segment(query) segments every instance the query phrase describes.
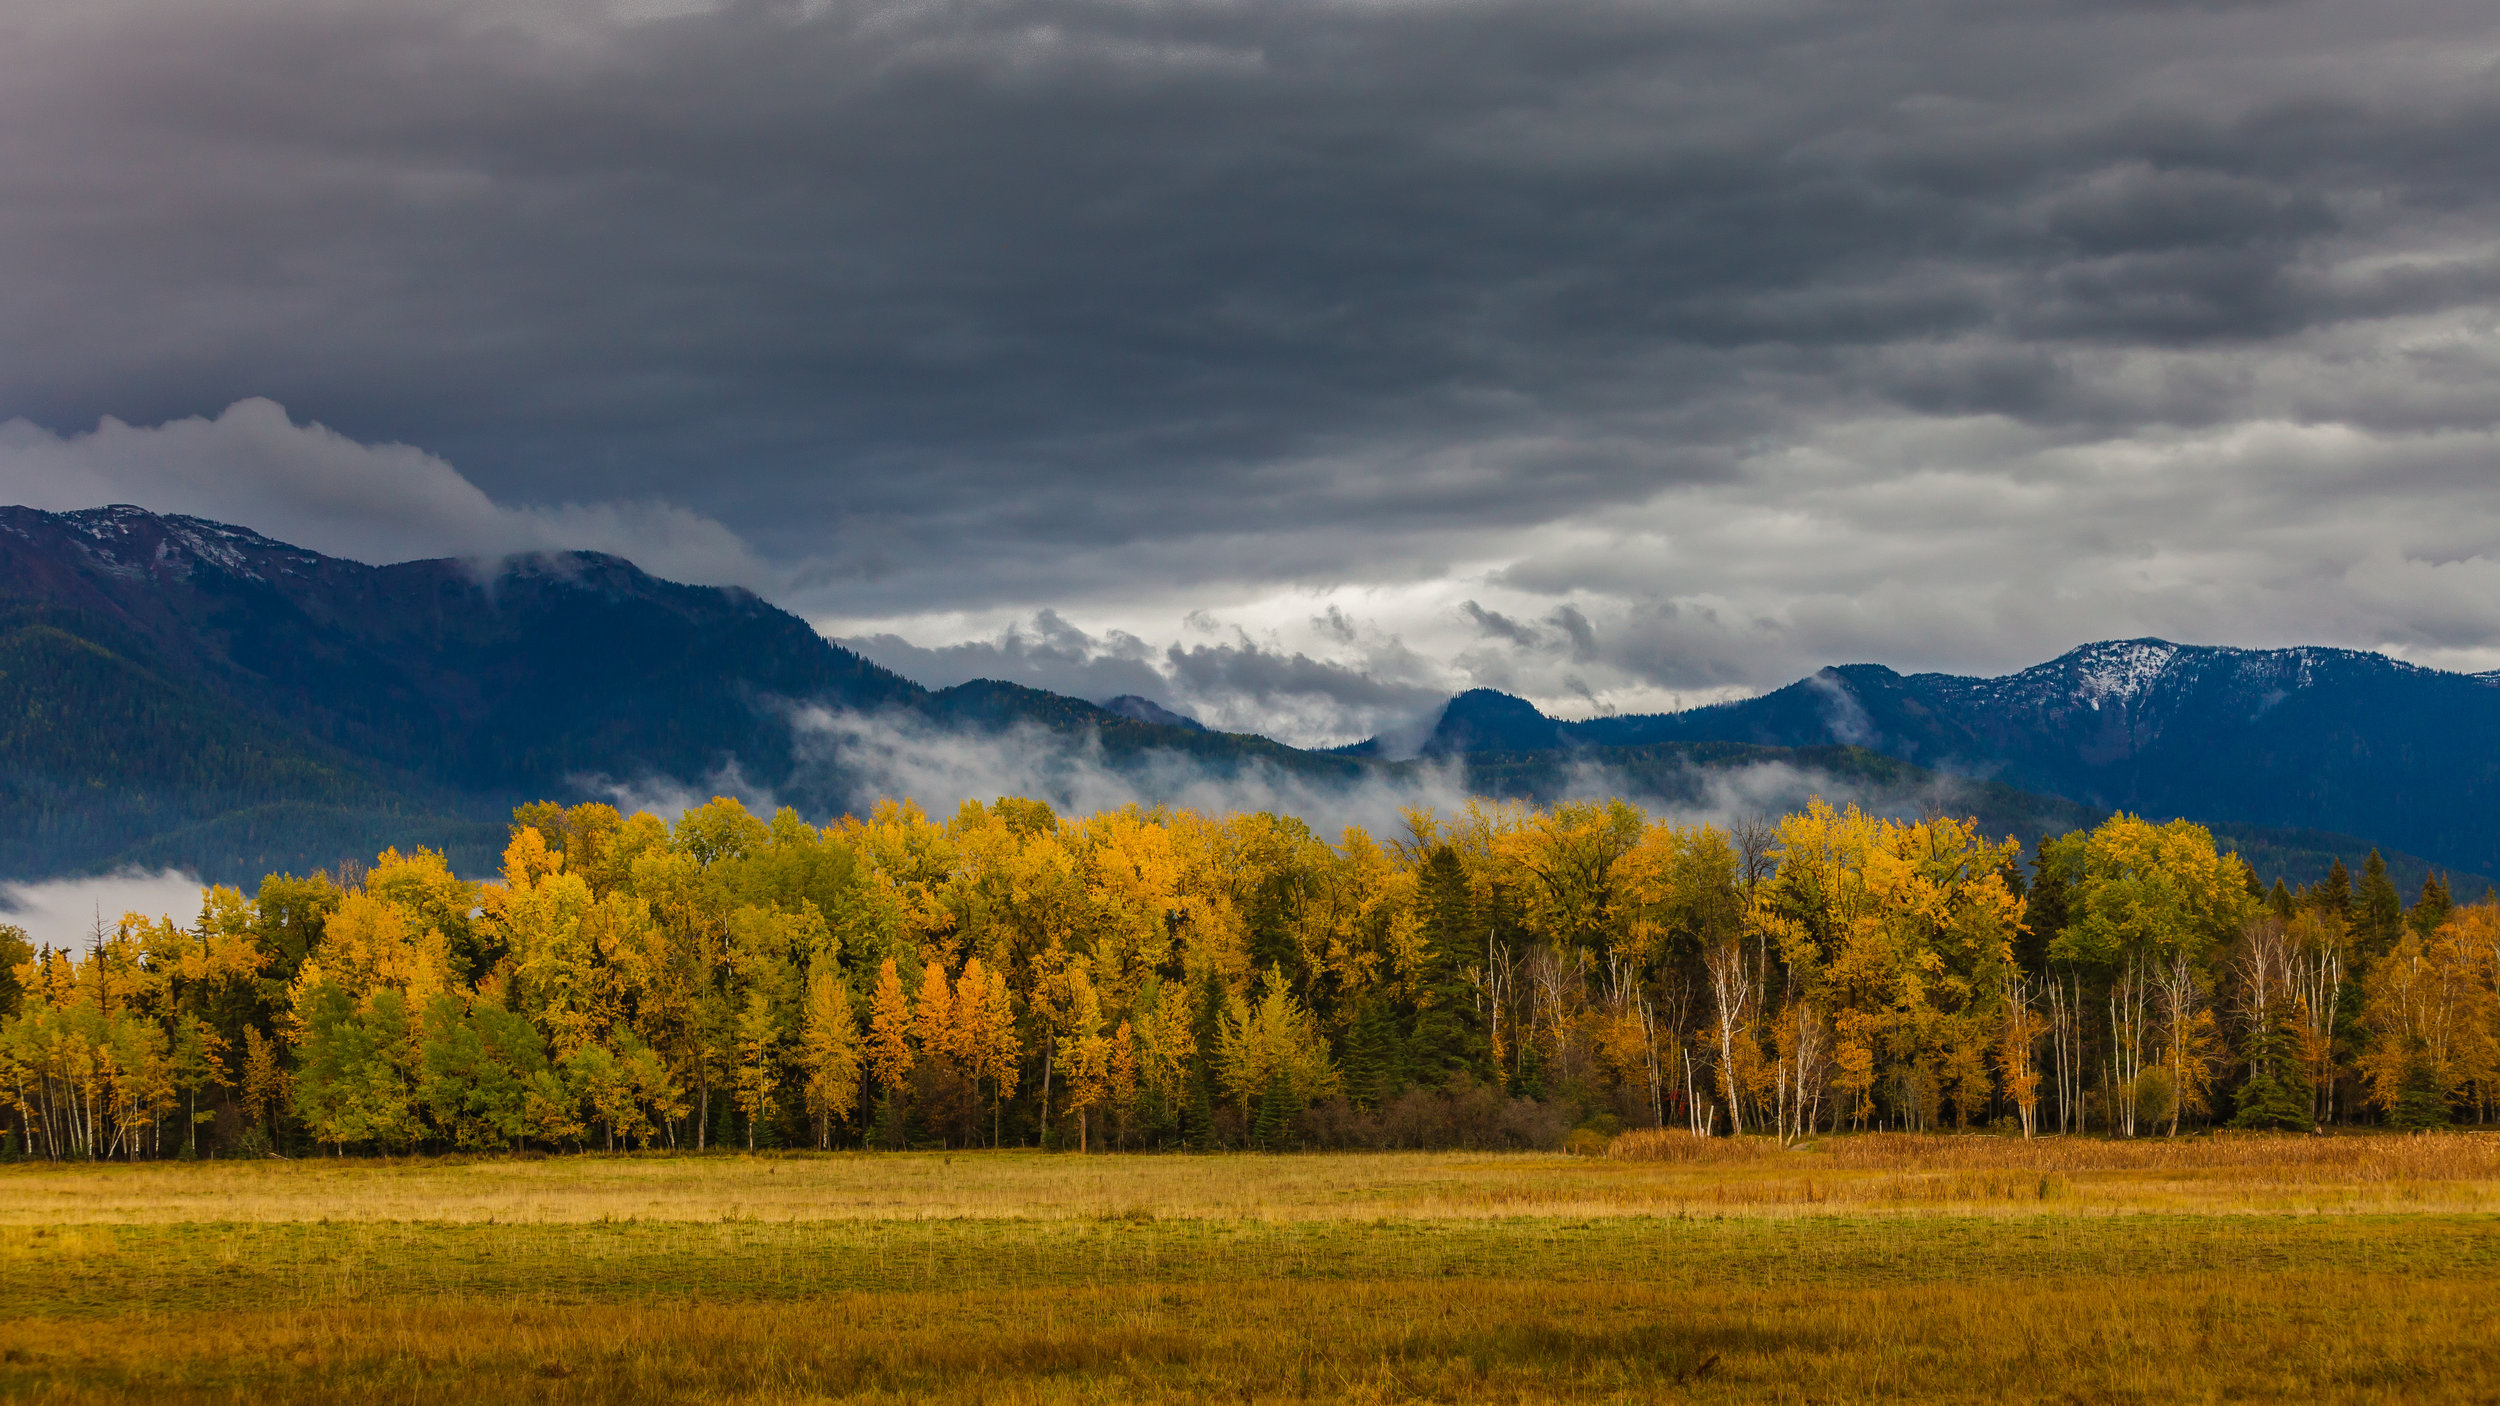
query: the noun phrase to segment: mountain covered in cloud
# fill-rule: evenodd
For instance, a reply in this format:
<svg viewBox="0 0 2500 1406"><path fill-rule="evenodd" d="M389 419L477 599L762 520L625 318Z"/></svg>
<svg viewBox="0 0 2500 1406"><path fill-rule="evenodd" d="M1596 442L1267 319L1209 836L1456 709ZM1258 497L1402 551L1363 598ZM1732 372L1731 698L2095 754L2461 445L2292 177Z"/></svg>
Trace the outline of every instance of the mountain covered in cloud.
<svg viewBox="0 0 2500 1406"><path fill-rule="evenodd" d="M1541 800L1623 794L1686 816L1734 819L1838 794L1893 813L1948 809L2026 834L2090 820L2084 808L1989 783L1947 778L1858 747L1663 741L1608 748L1396 760L1298 750L1259 736L1214 731L1143 696L1092 702L992 678L931 690L871 663L746 591L661 581L619 557L578 551L364 566L204 519L118 507L59 513L0 510L0 879L167 866L230 882L367 859L387 845L443 847L465 873L492 868L514 803L545 798L670 807L725 793L821 818L902 794L941 812L960 799L1018 792L1081 811L1136 802L1291 812L1325 833L1351 822L1394 834L1405 806L1452 807L1476 793Z"/></svg>
<svg viewBox="0 0 2500 1406"><path fill-rule="evenodd" d="M1422 746L1424 755L1554 751L1713 741L1783 748L1854 745L1945 774L1984 778L2103 810L2189 816L2209 823L2360 835L2443 864L2486 873L2500 869L2500 679L2421 668L2374 653L2324 647L2263 650L2191 646L2143 638L2085 645L2038 666L1997 678L1901 673L1870 663L1829 668L1760 697L1677 713L1562 722L1520 699L1480 689L1454 699Z"/></svg>
<svg viewBox="0 0 2500 1406"><path fill-rule="evenodd" d="M575 552L365 566L204 519L115 507L56 514L0 507L0 879L165 865L233 881L367 858L388 844L441 846L469 873L492 867L513 804L545 798L667 807L725 793L822 817L905 794L939 811L962 799L1016 791L1082 810L1136 802L1289 811L1325 830L1350 822L1393 831L1403 806L1454 806L1473 793L1547 801L1621 794L1681 815L1729 820L1793 807L1818 794L1903 814L1945 809L2023 837L2083 825L2118 807L2242 824L2242 848L2298 876L2366 848L2355 833L2461 868L2489 871L2489 763L2474 756L2500 705L2500 685L2349 652L2192 650L2153 642L2095 646L2007 679L1977 680L1851 665L1741 703L1670 715L1560 722L1521 700L1481 689L1451 701L1417 756L1386 756L1377 744L1320 753L1210 728L1138 695L1095 702L988 678L933 691L864 659L745 590L665 582L610 554ZM2342 832L2303 836L2258 833L2265 825Z"/></svg>
<svg viewBox="0 0 2500 1406"><path fill-rule="evenodd" d="M501 818L515 802L545 796L651 798L725 790L827 810L852 801L838 768L821 764L805 716L905 711L935 729L1081 729L1113 753L1155 746L1243 755L1291 752L1259 739L1223 739L1188 724L1145 721L1060 696L988 680L933 692L865 661L746 591L662 582L618 557L586 552L531 554L489 563L444 559L375 567L310 552L214 521L116 507L56 514L2 507L0 512L0 874L23 876L123 862L175 864L237 874L366 856L388 843L451 846L474 869L500 844Z"/></svg>
<svg viewBox="0 0 2500 1406"><path fill-rule="evenodd" d="M1101 706L1107 711L1141 722L1200 731L1207 730L1198 721L1139 695L1123 694L1104 700Z"/></svg>

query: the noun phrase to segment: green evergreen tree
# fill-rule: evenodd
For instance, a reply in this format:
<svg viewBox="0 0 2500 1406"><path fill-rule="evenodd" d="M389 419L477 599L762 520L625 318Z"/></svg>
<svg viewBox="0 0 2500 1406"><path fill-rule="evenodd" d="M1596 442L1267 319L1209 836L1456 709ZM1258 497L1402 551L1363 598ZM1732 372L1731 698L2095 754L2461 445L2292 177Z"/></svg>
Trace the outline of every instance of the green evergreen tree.
<svg viewBox="0 0 2500 1406"><path fill-rule="evenodd" d="M1547 1095L1547 1064L1543 1048L1534 1041L1524 1042L1516 1076L1510 1081L1508 1091L1514 1097L1542 1101Z"/></svg>
<svg viewBox="0 0 2500 1406"><path fill-rule="evenodd" d="M2299 1056L2291 1009L2278 1003L2265 1024L2250 1036L2249 1056L2254 1069L2248 1081L2242 1086L2231 1126L2244 1129L2306 1129L2312 1126L2313 1084Z"/></svg>
<svg viewBox="0 0 2500 1406"><path fill-rule="evenodd" d="M2365 862L2363 879L2356 896L2357 913L2354 928L2358 949L2365 959L2373 960L2392 950L2401 934L2404 913L2402 901L2390 877L2384 859L2374 848Z"/></svg>
<svg viewBox="0 0 2500 1406"><path fill-rule="evenodd" d="M2448 921L2454 910L2454 905L2445 877L2434 871L2425 875L2421 892L2413 908L2407 915L2407 923L2416 934L2428 938Z"/></svg>
<svg viewBox="0 0 2500 1406"><path fill-rule="evenodd" d="M1291 1093L1283 1071L1271 1072L1268 1084L1259 1102L1250 1136L1256 1150L1270 1152L1282 1150L1291 1116L1289 1105Z"/></svg>
<svg viewBox="0 0 2500 1406"><path fill-rule="evenodd" d="M2296 900L2279 874L2266 899L2266 907L2277 918L2287 922L2296 914Z"/></svg>
<svg viewBox="0 0 2500 1406"><path fill-rule="evenodd" d="M1365 1000L1345 1038L1344 1080L1348 1099L1362 1107L1374 1107L1398 1094L1408 1083L1406 1040L1399 1029L1398 1015L1387 1000Z"/></svg>
<svg viewBox="0 0 2500 1406"><path fill-rule="evenodd" d="M1458 1079L1490 1078L1490 1046L1468 969L1482 958L1479 930L1463 867L1454 848L1442 844L1429 855L1420 875L1420 901L1425 949L1421 1002L1405 1041L1405 1065L1410 1078L1436 1088Z"/></svg>
<svg viewBox="0 0 2500 1406"><path fill-rule="evenodd" d="M1221 1047L1219 1013L1225 1008L1226 990L1219 975L1210 968L1201 977L1193 1024L1196 1051L1191 1078L1191 1107L1187 1119L1189 1145L1193 1150L1210 1151L1219 1149L1220 1141L1214 1114L1212 1053Z"/></svg>
<svg viewBox="0 0 2500 1406"><path fill-rule="evenodd" d="M1214 1151L1217 1143L1211 1082L1202 1066L1191 1080L1190 1098L1184 1120L1184 1139L1186 1147L1195 1151Z"/></svg>
<svg viewBox="0 0 2500 1406"><path fill-rule="evenodd" d="M2048 946L2065 930L2070 918L2070 886L2062 869L2051 863L2047 852L2052 838L2044 835L2034 849L2034 875L2026 898L2025 923L2027 930L2016 937L2016 959L2026 973L2046 970Z"/></svg>
<svg viewBox="0 0 2500 1406"><path fill-rule="evenodd" d="M2352 889L2349 874L2339 859L2332 859L2327 877L2309 891L2309 905L2349 928L2353 921Z"/></svg>

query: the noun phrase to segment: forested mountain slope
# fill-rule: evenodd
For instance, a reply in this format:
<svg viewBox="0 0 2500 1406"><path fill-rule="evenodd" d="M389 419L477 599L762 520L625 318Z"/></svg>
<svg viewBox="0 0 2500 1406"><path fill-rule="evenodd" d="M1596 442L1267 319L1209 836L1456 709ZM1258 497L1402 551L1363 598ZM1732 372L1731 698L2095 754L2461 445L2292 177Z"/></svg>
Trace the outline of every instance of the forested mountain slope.
<svg viewBox="0 0 2500 1406"><path fill-rule="evenodd" d="M0 876L27 876L132 860L247 873L368 854L381 843L449 845L480 869L502 845L502 816L523 799L580 796L601 781L699 783L731 772L752 785L822 808L847 802L839 772L809 762L792 707L917 711L939 726L1097 728L1115 750L1171 742L1222 752L1224 735L1146 722L1014 685L972 684L934 694L843 649L749 592L665 583L610 555L565 552L487 564L439 559L376 567L319 555L216 522L113 507L61 514L0 507L0 867ZM1256 739L1239 739L1243 751L1287 751Z"/></svg>
<svg viewBox="0 0 2500 1406"><path fill-rule="evenodd" d="M1665 742L1724 741L1776 747L1858 746L1944 773L1988 779L2092 807L2282 831L2320 831L2339 851L2353 835L2459 869L2500 873L2500 680L2425 669L2366 652L2318 648L2247 650L2136 640L2087 645L2033 668L1999 678L1899 673L1876 664L1833 667L1762 697L1679 713L1566 722L1548 718L1522 700L1480 690L1454 699L1423 750L1429 755L1618 747ZM2319 847L2314 837L2257 837L2295 850Z"/></svg>

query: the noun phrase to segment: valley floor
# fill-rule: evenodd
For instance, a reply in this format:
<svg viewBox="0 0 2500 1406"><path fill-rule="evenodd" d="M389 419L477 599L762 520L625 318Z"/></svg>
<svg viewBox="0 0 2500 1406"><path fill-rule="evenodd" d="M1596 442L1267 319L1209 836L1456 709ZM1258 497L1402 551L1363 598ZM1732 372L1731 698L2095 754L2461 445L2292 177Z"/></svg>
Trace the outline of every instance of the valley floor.
<svg viewBox="0 0 2500 1406"><path fill-rule="evenodd" d="M2500 1136L2249 1138L2115 1144L2075 1139L1849 1137L1791 1150L1726 1142L1675 1146L1671 1162L1464 1154L1117 1157L991 1153L280 1162L0 1168L0 1398L54 1401L1242 1401L2491 1400L2500 1389Z"/></svg>

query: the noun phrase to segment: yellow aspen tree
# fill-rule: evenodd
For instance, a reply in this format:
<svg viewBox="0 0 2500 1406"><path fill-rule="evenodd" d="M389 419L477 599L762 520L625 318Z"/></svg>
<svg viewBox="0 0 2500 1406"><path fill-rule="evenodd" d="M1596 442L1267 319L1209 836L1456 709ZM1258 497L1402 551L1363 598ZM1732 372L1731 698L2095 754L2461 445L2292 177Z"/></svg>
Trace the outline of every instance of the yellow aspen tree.
<svg viewBox="0 0 2500 1406"><path fill-rule="evenodd" d="M2456 1050L2457 1072L2472 1085L2485 1118L2500 1090L2500 904L2480 903L2454 909L2441 931L2472 974L2469 996L2475 1012L2459 1031Z"/></svg>
<svg viewBox="0 0 2500 1406"><path fill-rule="evenodd" d="M2401 1124L2444 1121L2444 1103L2465 1089L2487 1063L2486 1045L2492 1025L2493 993L2482 977L2481 924L2453 920L2425 938L2408 930L2391 952L2373 964L2365 986L2363 1021L2371 1038L2359 1064L2374 1102ZM2408 1092L2424 1107L2410 1111L2404 1103Z"/></svg>
<svg viewBox="0 0 2500 1406"><path fill-rule="evenodd" d="M1141 1052L1141 1082L1156 1100L1166 1119L1176 1118L1188 1095L1188 1080L1196 1050L1194 1006L1189 989L1185 983L1155 984L1149 1001L1142 1002L1136 1016L1136 1036Z"/></svg>
<svg viewBox="0 0 2500 1406"><path fill-rule="evenodd" d="M1835 1111L1836 1121L1844 1112L1854 1123L1863 1126L1873 1111L1873 1091L1876 1080L1876 1059L1863 1033L1869 1023L1861 1011L1843 1011L1840 1022L1845 1035L1837 1050L1832 1085L1835 1095L1845 1101Z"/></svg>
<svg viewBox="0 0 2500 1406"><path fill-rule="evenodd" d="M968 958L955 983L952 998L952 1017L947 1027L945 1052L948 1063L964 1084L964 1109L967 1145L977 1138L977 1116L982 1082L992 1072L985 1048L995 1021L990 1009L994 983L978 956ZM1004 1003L1004 982L997 984L996 996Z"/></svg>
<svg viewBox="0 0 2500 1406"><path fill-rule="evenodd" d="M1229 995L1217 1021L1216 1075L1221 1088L1247 1116L1254 1099L1261 1098L1280 1075L1290 1098L1300 1106L1338 1091L1342 1081L1329 1056L1327 1044L1310 1014L1293 997L1281 973L1272 968L1263 980L1262 998L1254 1005L1237 993Z"/></svg>
<svg viewBox="0 0 2500 1406"><path fill-rule="evenodd" d="M944 1036L946 1060L960 1075L977 1086L979 1075L978 1040L985 1018L983 1009L988 993L985 968L977 956L967 958L953 985L949 998L950 1008Z"/></svg>
<svg viewBox="0 0 2500 1406"><path fill-rule="evenodd" d="M1035 955L1026 1001L1037 1020L1042 1040L1040 1102L1041 1124L1046 1131L1053 1126L1054 1087L1063 1032L1069 1013L1071 980L1077 973L1065 948L1055 942Z"/></svg>
<svg viewBox="0 0 2500 1406"><path fill-rule="evenodd" d="M276 1135L275 1117L290 1101L287 1073L276 1040L267 1037L255 1026L245 1026L245 1055L242 1088L243 1104L248 1121L267 1138L274 1139Z"/></svg>
<svg viewBox="0 0 2500 1406"><path fill-rule="evenodd" d="M2002 1021L1996 1053L1999 1073L2006 1096L2014 1103L2025 1138L2035 1137L2039 1096L2040 1073L2036 1061L2037 1044L2045 1027L2038 1015L2031 986L2018 974L2009 968L2001 976L1999 1010Z"/></svg>
<svg viewBox="0 0 2500 1406"><path fill-rule="evenodd" d="M872 997L869 1043L870 1064L875 1079L895 1113L897 1129L905 1096L906 1082L914 1064L911 1012L895 962L890 956L881 963L876 989Z"/></svg>
<svg viewBox="0 0 2500 1406"><path fill-rule="evenodd" d="M2000 1043L1991 1037L2000 1033L1978 1012L1966 1012L1961 1016L1938 1021L1946 1033L1941 1036L1938 1075L1943 1089L1954 1102L1956 1129L1967 1128L1972 1115L1986 1109L1996 1090L1989 1059L1991 1045Z"/></svg>
<svg viewBox="0 0 2500 1406"><path fill-rule="evenodd" d="M1091 954L1095 973L1114 1004L1123 1003L1145 976L1164 963L1176 925L1169 920L1181 907L1179 892L1182 864L1170 829L1157 817L1128 810L1097 813L1078 827L1083 839L1088 898L1096 916Z"/></svg>
<svg viewBox="0 0 2500 1406"><path fill-rule="evenodd" d="M983 973L983 996L979 1006L979 1024L970 1031L972 1066L990 1085L993 1116L993 1147L999 1142L1001 1105L1016 1089L1022 1051L1016 1031L1009 987L1003 972L990 968Z"/></svg>
<svg viewBox="0 0 2500 1406"><path fill-rule="evenodd" d="M505 849L504 884L483 889L478 926L500 938L506 951L505 999L548 1033L553 1052L559 1059L602 1037L614 1016L604 985L610 973L584 920L594 904L590 888L580 876L564 872L565 853L549 849L537 829L522 828Z"/></svg>
<svg viewBox="0 0 2500 1406"><path fill-rule="evenodd" d="M682 1091L669 1068L665 1057L635 1037L629 1029L618 1031L621 1070L631 1089L636 1111L628 1126L638 1145L647 1149L667 1124L688 1112Z"/></svg>
<svg viewBox="0 0 2500 1406"><path fill-rule="evenodd" d="M916 1088L929 1097L924 1113L933 1130L958 1103L968 1107L970 1101L961 1086L960 1063L955 1057L959 1044L954 1018L952 990L940 955L932 952L925 963L913 1014L913 1039L916 1049L916 1066L922 1072Z"/></svg>
<svg viewBox="0 0 2500 1406"><path fill-rule="evenodd" d="M1100 1001L1092 985L1081 969L1072 969L1068 984L1068 1002L1060 1045L1062 1062L1066 1071L1065 1112L1077 1115L1080 1137L1080 1152L1089 1151L1090 1110L1103 1101L1107 1091L1109 1042L1101 1033Z"/></svg>
<svg viewBox="0 0 2500 1406"><path fill-rule="evenodd" d="M572 1051L561 1063L569 1083L604 1131L606 1150L615 1151L620 1136L630 1137L637 1112L631 1080L621 1068L612 1050L602 1044L589 1044Z"/></svg>
<svg viewBox="0 0 2500 1406"><path fill-rule="evenodd" d="M1106 1099L1118 1130L1118 1140L1124 1144L1127 1140L1138 1089L1138 1058L1131 1023L1123 1019L1118 1025L1109 1043L1106 1072Z"/></svg>
<svg viewBox="0 0 2500 1406"><path fill-rule="evenodd" d="M940 1067L951 1063L956 1044L954 1032L952 991L942 964L932 959L923 966L923 977L914 1006L912 1022L912 1037L920 1062Z"/></svg>
<svg viewBox="0 0 2500 1406"><path fill-rule="evenodd" d="M201 1113L198 1108L199 1093L206 1088L226 1086L225 1064L227 1045L223 1038L199 1018L185 1013L176 1017L170 1048L169 1071L176 1087L187 1098L185 1144L195 1156L197 1149L197 1128L202 1122L213 1120L214 1113Z"/></svg>
<svg viewBox="0 0 2500 1406"><path fill-rule="evenodd" d="M847 1121L858 1104L861 1046L849 993L828 962L810 975L804 1010L801 1057L808 1074L805 1093L808 1110L817 1127L820 1148L830 1146L833 1125Z"/></svg>
<svg viewBox="0 0 2500 1406"><path fill-rule="evenodd" d="M747 1118L747 1146L751 1152L756 1146L756 1124L773 1105L773 1095L779 1083L779 1051L782 1035L779 1019L768 997L761 991L750 992L747 1003L737 1021L735 1043L737 1066L733 1077L737 1105Z"/></svg>

